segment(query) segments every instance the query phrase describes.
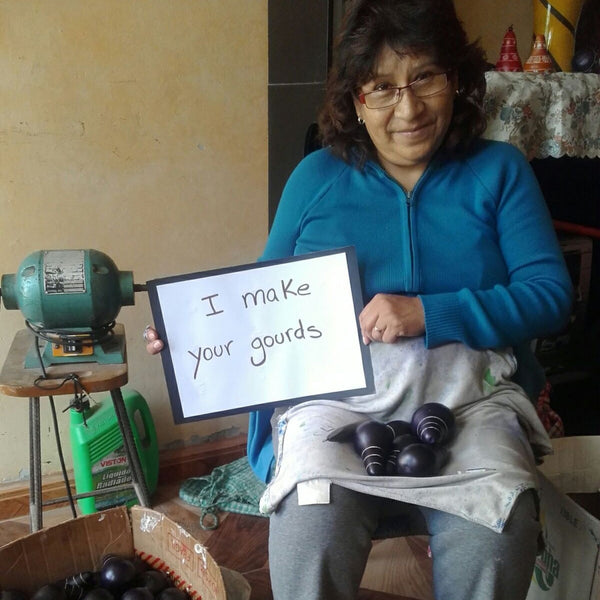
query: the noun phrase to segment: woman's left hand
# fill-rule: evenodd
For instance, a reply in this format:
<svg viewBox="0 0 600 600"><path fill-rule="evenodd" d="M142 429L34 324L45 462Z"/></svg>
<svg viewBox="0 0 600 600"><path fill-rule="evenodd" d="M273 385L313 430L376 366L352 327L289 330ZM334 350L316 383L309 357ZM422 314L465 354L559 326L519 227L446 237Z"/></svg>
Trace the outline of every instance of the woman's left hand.
<svg viewBox="0 0 600 600"><path fill-rule="evenodd" d="M377 341L387 343L395 342L399 337L416 337L425 334L425 320L423 307L420 298L390 294L377 294L363 309L359 316L359 320L363 342L368 345L371 341Z"/></svg>

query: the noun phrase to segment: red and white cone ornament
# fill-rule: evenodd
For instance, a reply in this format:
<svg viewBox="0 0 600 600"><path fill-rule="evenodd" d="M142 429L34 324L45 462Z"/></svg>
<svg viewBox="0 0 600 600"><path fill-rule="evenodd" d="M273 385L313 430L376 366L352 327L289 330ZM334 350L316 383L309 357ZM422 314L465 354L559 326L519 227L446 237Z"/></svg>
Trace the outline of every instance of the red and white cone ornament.
<svg viewBox="0 0 600 600"><path fill-rule="evenodd" d="M495 66L495 71L514 72L519 72L523 71L523 66L518 53L516 36L511 25L506 32L504 36L499 58Z"/></svg>
<svg viewBox="0 0 600 600"><path fill-rule="evenodd" d="M546 45L545 36L542 34L536 34L531 55L525 63L523 68L525 72L534 73L551 73L555 71L554 66Z"/></svg>

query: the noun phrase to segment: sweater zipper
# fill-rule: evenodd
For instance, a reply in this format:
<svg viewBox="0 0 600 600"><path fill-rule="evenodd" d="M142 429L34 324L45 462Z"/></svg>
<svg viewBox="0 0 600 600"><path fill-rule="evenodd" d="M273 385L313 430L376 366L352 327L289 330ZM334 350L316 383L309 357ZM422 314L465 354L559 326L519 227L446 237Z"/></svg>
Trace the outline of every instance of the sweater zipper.
<svg viewBox="0 0 600 600"><path fill-rule="evenodd" d="M396 185L398 185L404 194L406 206L406 220L408 232L408 255L410 272L405 278L405 292L418 294L416 271L416 262L412 228L412 210L414 203L415 192L422 184L427 177L432 168L430 163L415 185L413 189L409 191L396 180L392 177L380 166L378 166L379 171L385 177L392 181Z"/></svg>
<svg viewBox="0 0 600 600"><path fill-rule="evenodd" d="M408 244L410 264L410 271L407 283L407 291L413 292L415 281L414 275L415 271L414 258L413 237L412 230L412 206L413 190L406 192L407 221L408 237Z"/></svg>

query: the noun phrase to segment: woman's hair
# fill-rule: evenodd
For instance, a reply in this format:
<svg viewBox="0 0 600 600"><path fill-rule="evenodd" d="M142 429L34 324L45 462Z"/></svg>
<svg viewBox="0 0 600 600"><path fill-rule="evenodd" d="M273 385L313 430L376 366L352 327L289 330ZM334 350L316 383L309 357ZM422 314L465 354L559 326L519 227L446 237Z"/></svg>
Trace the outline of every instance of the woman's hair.
<svg viewBox="0 0 600 600"><path fill-rule="evenodd" d="M380 52L386 45L400 54L430 54L442 68L453 71L458 80L458 93L455 98L452 120L442 146L446 151L463 152L472 141L483 133L487 122L481 105L485 92L485 71L488 66L484 53L477 42L469 43L462 25L457 16L452 0L354 0L347 11L334 50L334 63L330 71L324 105L319 116L319 130L323 145L330 146L335 154L360 166L376 152L365 127L358 124L354 102L358 89L372 78Z"/></svg>

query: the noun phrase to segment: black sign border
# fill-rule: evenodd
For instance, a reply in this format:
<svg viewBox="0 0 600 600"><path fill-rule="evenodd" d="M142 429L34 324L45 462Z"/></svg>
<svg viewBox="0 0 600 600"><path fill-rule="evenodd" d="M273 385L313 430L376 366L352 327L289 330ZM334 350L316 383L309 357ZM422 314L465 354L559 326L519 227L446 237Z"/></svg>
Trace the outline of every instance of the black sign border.
<svg viewBox="0 0 600 600"><path fill-rule="evenodd" d="M355 248L351 246L309 253L282 259L263 261L229 267L154 279L146 282L155 327L165 346L160 354L166 381L174 422L180 424L244 413L256 410L268 409L283 405L290 405L314 399L339 399L347 396L366 395L375 392L373 372L369 348L362 342L358 320L359 315L364 305ZM361 351L362 362L365 379L365 387L294 398L288 398L262 404L250 404L208 413L201 413L185 417L183 411L168 341L168 336L159 299L158 288L178 282L255 269L259 269L270 266L313 259L334 254L345 254L356 322L357 342Z"/></svg>

